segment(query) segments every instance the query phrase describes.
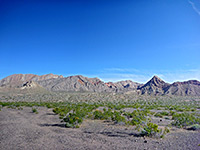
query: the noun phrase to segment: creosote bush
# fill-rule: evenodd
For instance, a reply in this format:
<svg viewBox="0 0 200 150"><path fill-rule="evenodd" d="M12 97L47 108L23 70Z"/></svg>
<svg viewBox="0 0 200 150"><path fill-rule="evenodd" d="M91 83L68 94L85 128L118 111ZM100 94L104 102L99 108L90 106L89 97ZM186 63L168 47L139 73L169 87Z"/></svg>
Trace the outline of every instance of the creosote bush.
<svg viewBox="0 0 200 150"><path fill-rule="evenodd" d="M149 136L153 137L151 136L157 135L155 134L161 131L158 129L158 125L150 122L149 122L146 124L142 125L142 130L141 134L144 135Z"/></svg>
<svg viewBox="0 0 200 150"><path fill-rule="evenodd" d="M200 124L200 118L196 116L194 115L196 114L186 113L177 113L173 114L172 118L174 121L173 120L172 125L182 128L183 127L189 126L195 124Z"/></svg>
<svg viewBox="0 0 200 150"><path fill-rule="evenodd" d="M38 114L38 112L36 108L32 108L32 112L36 114Z"/></svg>

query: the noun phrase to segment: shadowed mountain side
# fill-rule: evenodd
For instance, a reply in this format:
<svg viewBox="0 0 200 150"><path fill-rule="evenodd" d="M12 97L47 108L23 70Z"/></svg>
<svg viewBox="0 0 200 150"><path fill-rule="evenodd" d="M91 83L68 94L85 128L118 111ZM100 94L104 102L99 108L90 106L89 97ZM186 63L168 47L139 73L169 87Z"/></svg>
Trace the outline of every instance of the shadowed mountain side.
<svg viewBox="0 0 200 150"><path fill-rule="evenodd" d="M163 95L164 91L164 89L170 85L171 84L166 83L158 77L156 76L155 76L143 86L140 88L139 89L142 95Z"/></svg>

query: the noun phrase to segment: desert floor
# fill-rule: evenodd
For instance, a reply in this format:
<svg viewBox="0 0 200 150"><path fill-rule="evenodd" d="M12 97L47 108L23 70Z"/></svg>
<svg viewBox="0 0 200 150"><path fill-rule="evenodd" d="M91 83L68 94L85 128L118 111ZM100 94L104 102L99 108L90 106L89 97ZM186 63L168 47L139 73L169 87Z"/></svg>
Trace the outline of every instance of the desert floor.
<svg viewBox="0 0 200 150"><path fill-rule="evenodd" d="M163 150L200 150L200 131L191 131L180 129L174 129L162 139L151 138L138 136L137 130L136 132L133 127L128 127L120 125L113 125L113 123L96 120L85 120L80 128L73 129L69 128L65 128L64 123L61 122L58 115L55 115L52 111L52 109L48 109L43 107L38 107L38 114L32 113L32 109L28 107L24 107L23 110L12 109L3 107L0 113L0 150L59 150L63 149L76 150L84 149L91 150L123 150L129 149L132 150L156 150L154 149Z"/></svg>

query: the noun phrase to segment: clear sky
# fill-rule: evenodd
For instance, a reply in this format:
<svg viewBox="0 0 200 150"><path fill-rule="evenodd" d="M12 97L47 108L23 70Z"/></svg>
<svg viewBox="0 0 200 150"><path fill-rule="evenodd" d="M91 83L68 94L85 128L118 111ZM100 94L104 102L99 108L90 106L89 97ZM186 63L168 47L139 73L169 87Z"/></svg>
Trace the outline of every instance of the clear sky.
<svg viewBox="0 0 200 150"><path fill-rule="evenodd" d="M0 0L0 79L12 74L23 73L31 73L40 75L50 73L57 74L61 74L65 76L81 74L90 77L98 77L105 81L115 81L129 79L139 82L145 82L154 75L158 75L167 82L179 81L191 79L196 79L200 80L200 0L102 0L17 0L13 1L9 0Z"/></svg>

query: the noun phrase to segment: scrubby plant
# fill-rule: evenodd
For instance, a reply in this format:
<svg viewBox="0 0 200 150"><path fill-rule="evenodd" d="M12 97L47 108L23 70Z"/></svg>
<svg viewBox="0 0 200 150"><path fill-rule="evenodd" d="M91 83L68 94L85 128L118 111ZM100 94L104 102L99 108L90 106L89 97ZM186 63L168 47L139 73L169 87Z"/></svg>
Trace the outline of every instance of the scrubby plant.
<svg viewBox="0 0 200 150"><path fill-rule="evenodd" d="M32 108L32 112L36 114L38 114L38 112L36 108Z"/></svg>
<svg viewBox="0 0 200 150"><path fill-rule="evenodd" d="M163 132L160 136L160 138L164 138L165 135L170 132L169 128L167 127L165 127Z"/></svg>
<svg viewBox="0 0 200 150"><path fill-rule="evenodd" d="M126 124L133 125L137 125L141 124L141 123L146 121L147 119L147 112L149 112L145 110L141 111L143 110L137 110L139 109L135 110L131 113L124 113L124 115L130 120L126 122L128 123Z"/></svg>
<svg viewBox="0 0 200 150"><path fill-rule="evenodd" d="M79 124L81 124L83 120L82 118L79 118L77 114L69 113L69 115L64 118L63 121L67 122L66 123L66 127L72 128L73 126L73 128L76 127L77 128Z"/></svg>
<svg viewBox="0 0 200 150"><path fill-rule="evenodd" d="M200 130L200 125L198 124L194 124L190 126L186 129L191 130Z"/></svg>
<svg viewBox="0 0 200 150"><path fill-rule="evenodd" d="M157 135L155 134L161 132L162 131L158 129L158 125L150 122L149 122L146 124L142 125L141 134L145 136L150 136L151 137Z"/></svg>
<svg viewBox="0 0 200 150"><path fill-rule="evenodd" d="M158 112L153 116L158 117L162 118L164 116L169 116L171 114L169 113L164 111L162 112Z"/></svg>
<svg viewBox="0 0 200 150"><path fill-rule="evenodd" d="M172 118L174 121L173 120L172 125L179 127L184 127L195 124L200 124L200 119L199 117L195 117L195 116L194 114L186 113L175 113L172 117Z"/></svg>
<svg viewBox="0 0 200 150"><path fill-rule="evenodd" d="M23 107L18 107L18 110L23 110Z"/></svg>
<svg viewBox="0 0 200 150"><path fill-rule="evenodd" d="M116 123L121 122L126 122L126 121L125 117L121 115L121 112L114 111L113 115L112 116L112 121L115 121Z"/></svg>

